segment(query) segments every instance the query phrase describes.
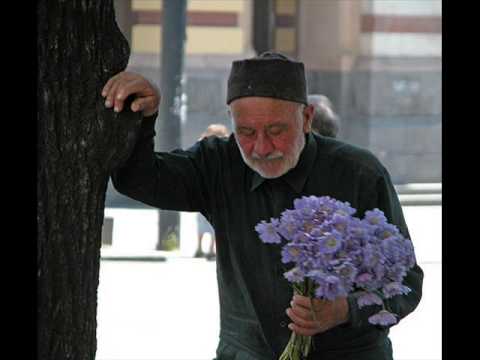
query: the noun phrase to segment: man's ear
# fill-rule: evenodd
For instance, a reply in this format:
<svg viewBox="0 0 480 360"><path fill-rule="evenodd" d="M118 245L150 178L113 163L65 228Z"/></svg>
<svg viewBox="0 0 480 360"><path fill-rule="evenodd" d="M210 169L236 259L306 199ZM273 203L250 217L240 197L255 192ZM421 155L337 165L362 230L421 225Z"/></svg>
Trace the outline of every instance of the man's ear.
<svg viewBox="0 0 480 360"><path fill-rule="evenodd" d="M307 133L311 131L311 127L315 111L314 107L313 105L309 105L304 107L303 112L303 129L304 133Z"/></svg>

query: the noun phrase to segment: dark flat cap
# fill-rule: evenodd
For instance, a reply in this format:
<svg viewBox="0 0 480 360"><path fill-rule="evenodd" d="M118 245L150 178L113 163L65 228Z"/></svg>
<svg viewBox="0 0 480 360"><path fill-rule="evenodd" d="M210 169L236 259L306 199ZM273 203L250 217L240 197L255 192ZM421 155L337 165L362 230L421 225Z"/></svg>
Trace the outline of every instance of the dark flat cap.
<svg viewBox="0 0 480 360"><path fill-rule="evenodd" d="M228 82L227 97L227 104L229 104L234 100L243 97L267 97L274 98L296 102L308 105L307 98L307 91L305 75L304 64L290 59L282 54L270 52L265 52L257 57L233 62Z"/></svg>

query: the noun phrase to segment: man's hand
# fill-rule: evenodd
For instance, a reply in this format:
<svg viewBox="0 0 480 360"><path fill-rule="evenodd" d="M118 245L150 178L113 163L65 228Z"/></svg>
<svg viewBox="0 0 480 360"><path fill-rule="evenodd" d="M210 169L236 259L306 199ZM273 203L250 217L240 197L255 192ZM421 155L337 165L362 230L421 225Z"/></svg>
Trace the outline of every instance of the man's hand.
<svg viewBox="0 0 480 360"><path fill-rule="evenodd" d="M319 299L313 299L313 307L310 298L303 296L295 295L290 303L292 307L287 309L287 314L293 322L288 325L289 329L300 335L310 336L324 332L336 326L348 321L348 303L345 297L339 298L334 301L323 300Z"/></svg>
<svg viewBox="0 0 480 360"><path fill-rule="evenodd" d="M102 91L102 96L106 98L105 105L107 108L114 107L114 112L120 112L123 108L125 99L134 93L135 99L131 105L131 110L134 112L142 111L144 116L149 116L158 111L161 97L158 90L145 78L138 74L127 72L121 72L109 79Z"/></svg>

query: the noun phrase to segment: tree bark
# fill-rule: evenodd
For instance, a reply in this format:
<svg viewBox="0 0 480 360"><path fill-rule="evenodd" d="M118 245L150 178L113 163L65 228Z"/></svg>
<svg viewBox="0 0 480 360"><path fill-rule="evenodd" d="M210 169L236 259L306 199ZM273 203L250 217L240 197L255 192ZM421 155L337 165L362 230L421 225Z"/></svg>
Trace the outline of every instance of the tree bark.
<svg viewBox="0 0 480 360"><path fill-rule="evenodd" d="M38 233L37 244L37 294L38 298L37 321L38 360L94 360L96 350L96 316L100 258L101 236L106 188L110 172L127 159L135 144L142 116L125 109L120 115L105 107L101 91L108 78L127 67L129 55L129 46L116 24L112 0L41 0L37 6L38 97L37 220Z"/></svg>

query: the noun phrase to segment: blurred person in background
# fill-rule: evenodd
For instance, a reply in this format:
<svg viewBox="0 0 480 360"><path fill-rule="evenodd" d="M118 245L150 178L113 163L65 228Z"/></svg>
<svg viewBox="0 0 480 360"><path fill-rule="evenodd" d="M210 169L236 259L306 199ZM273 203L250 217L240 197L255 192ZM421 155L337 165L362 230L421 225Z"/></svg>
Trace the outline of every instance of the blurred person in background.
<svg viewBox="0 0 480 360"><path fill-rule="evenodd" d="M240 359L277 360L293 333L312 337L314 347L308 360L393 360L393 354L388 325L371 325L367 319L381 309L379 305L359 307L356 299L357 293L351 293L331 301L294 295L289 281L285 280L279 245L263 244L255 230L256 224L277 217L299 197L328 195L351 204L358 217L363 217L365 211L377 208L384 212L388 222L398 227L403 236L410 238L400 203L387 170L370 151L329 137L319 136L310 131L315 109L308 103L304 64L277 53L267 52L253 58L233 61L228 81L226 100L234 131L228 138L208 136L187 149L168 152L154 152L155 123L158 113L160 94L148 80L137 74L122 72L112 77L102 89L106 107L121 111L126 98L134 94L131 111L142 111L144 116L138 141L130 159L112 173L113 184L120 193L158 208L181 211L196 211L206 215L215 229L217 277L220 307L220 335L216 354L217 360ZM385 307L395 313L398 322L416 309L422 296L423 270L416 264L406 274L403 284L412 290L407 294L395 296L384 301ZM192 306L196 303L193 293Z"/></svg>
<svg viewBox="0 0 480 360"><path fill-rule="evenodd" d="M204 257L208 260L212 260L215 259L215 234L214 230L208 220L201 213L197 213L197 228L198 238L197 249L193 257ZM207 127L206 131L201 134L199 141L206 137L211 136L223 137L225 138L229 136L229 130L225 125L221 124L212 124ZM206 254L203 252L202 245L203 236L209 232L211 239L209 248L209 252Z"/></svg>
<svg viewBox="0 0 480 360"><path fill-rule="evenodd" d="M340 123L339 116L334 112L332 104L328 97L320 94L312 94L308 96L308 100L309 104L313 105L315 110L314 117L312 123L312 130L316 133L325 136L329 137L336 138L340 127Z"/></svg>

